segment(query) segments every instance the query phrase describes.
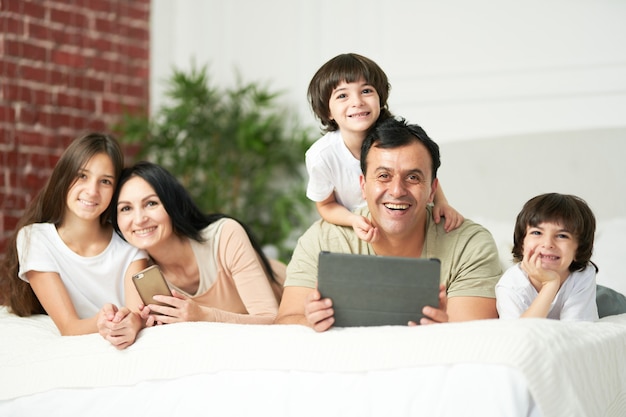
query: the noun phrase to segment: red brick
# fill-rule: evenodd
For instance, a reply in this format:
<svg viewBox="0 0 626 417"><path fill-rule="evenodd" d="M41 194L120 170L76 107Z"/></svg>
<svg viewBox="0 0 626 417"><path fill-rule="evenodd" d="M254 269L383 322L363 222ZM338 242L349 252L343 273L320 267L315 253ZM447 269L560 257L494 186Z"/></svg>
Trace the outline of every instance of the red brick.
<svg viewBox="0 0 626 417"><path fill-rule="evenodd" d="M0 144L6 145L15 143L14 142L14 138L12 128L12 123L11 126L11 131L8 126L9 124L4 121L5 120L0 119L0 126L2 126L2 124L7 125L7 127L0 127ZM0 154L3 158L5 151L4 151L0 153ZM0 165L5 166L3 162L2 164Z"/></svg>
<svg viewBox="0 0 626 417"><path fill-rule="evenodd" d="M56 49L52 51L52 60L55 64L73 67L85 68L85 59L80 53L70 52L63 50Z"/></svg>
<svg viewBox="0 0 626 417"><path fill-rule="evenodd" d="M25 35L25 26L23 18L18 18L16 14L16 16L10 16L4 17L3 28L4 33L8 33L15 34L23 36Z"/></svg>
<svg viewBox="0 0 626 417"><path fill-rule="evenodd" d="M0 62L2 62L2 71L2 75L5 80L14 78L18 77L18 70L19 66L16 63L5 60L3 61L1 55L0 57Z"/></svg>
<svg viewBox="0 0 626 417"><path fill-rule="evenodd" d="M47 77L49 71L42 66L35 66L28 64L20 65L19 71L21 75L21 79L24 80L42 82L42 83L47 81Z"/></svg>
<svg viewBox="0 0 626 417"><path fill-rule="evenodd" d="M3 215L3 224L4 230L9 231L14 231L16 227L19 220L19 218L14 216L7 215Z"/></svg>
<svg viewBox="0 0 626 417"><path fill-rule="evenodd" d="M46 15L46 7L42 6L40 2L26 1L4 1L1 3L8 3L8 7L10 11L18 12L21 16L26 16L38 19L44 19Z"/></svg>
<svg viewBox="0 0 626 417"><path fill-rule="evenodd" d="M46 48L33 44L27 41L19 41L6 39L4 47L6 56L22 57L27 59L31 61L41 61L45 62L47 59L47 52Z"/></svg>
<svg viewBox="0 0 626 417"><path fill-rule="evenodd" d="M0 119L4 122L14 123L15 121L15 111L12 106L11 106L7 104L1 104L0 107Z"/></svg>
<svg viewBox="0 0 626 417"><path fill-rule="evenodd" d="M101 132L105 132L108 130L107 127L108 126L103 120L99 119L93 119L88 122L87 126L89 130L94 131Z"/></svg>
<svg viewBox="0 0 626 417"><path fill-rule="evenodd" d="M72 0L70 4L65 0L0 0L3 33L0 57L0 143L5 147L0 154L0 165L11 168L0 173L0 184L9 184L14 192L9 195L0 193L0 248L4 248L8 232L27 204L45 183L60 154L74 138L89 130L109 131L125 111L146 113L149 95L149 24L150 0ZM36 167L29 174L24 171L25 166ZM97 27L105 30L98 33Z"/></svg>
<svg viewBox="0 0 626 417"><path fill-rule="evenodd" d="M68 10L50 9L50 19L51 21L75 28L88 28L89 23L88 18L83 14L72 10Z"/></svg>

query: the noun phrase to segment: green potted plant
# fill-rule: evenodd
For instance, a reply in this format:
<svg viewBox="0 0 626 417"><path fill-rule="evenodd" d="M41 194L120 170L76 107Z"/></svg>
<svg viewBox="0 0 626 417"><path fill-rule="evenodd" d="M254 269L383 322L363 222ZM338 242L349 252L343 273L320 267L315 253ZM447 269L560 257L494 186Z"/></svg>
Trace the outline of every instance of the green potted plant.
<svg viewBox="0 0 626 417"><path fill-rule="evenodd" d="M248 224L263 245L276 247L280 259L288 262L294 243L294 235L302 231L310 223L313 205L305 196L304 154L312 142L309 131L298 124L297 119L290 111L276 104L279 93L269 91L268 87L255 82L245 83L238 77L235 87L231 88L211 86L206 67L194 68L187 73L175 69L167 83L166 102L152 117L127 115L115 129L123 142L139 147L135 159L145 159L162 165L172 172L189 191L199 206L207 212L221 212L237 218Z"/></svg>

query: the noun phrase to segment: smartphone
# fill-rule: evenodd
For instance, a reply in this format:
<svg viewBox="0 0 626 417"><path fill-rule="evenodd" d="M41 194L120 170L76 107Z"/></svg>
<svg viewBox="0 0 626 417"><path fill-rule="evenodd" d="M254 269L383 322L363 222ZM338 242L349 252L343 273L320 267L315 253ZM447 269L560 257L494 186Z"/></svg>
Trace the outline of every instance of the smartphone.
<svg viewBox="0 0 626 417"><path fill-rule="evenodd" d="M146 305L151 304L162 305L166 305L153 299L153 295L163 295L172 296L171 291L158 265L153 265L133 275L132 278L134 284L145 306Z"/></svg>

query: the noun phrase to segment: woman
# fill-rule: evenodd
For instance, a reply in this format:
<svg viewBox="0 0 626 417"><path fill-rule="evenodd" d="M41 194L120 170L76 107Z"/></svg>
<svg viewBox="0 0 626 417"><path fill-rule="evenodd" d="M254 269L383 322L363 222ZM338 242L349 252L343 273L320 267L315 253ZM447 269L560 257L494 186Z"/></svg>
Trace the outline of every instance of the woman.
<svg viewBox="0 0 626 417"><path fill-rule="evenodd" d="M73 141L59 159L47 183L29 206L17 226L15 235L11 238L3 264L2 283L5 302L12 312L20 316L47 313L52 319L62 335L78 335L98 332L120 350L133 343L143 323L139 314L121 306L128 292L124 281L147 265L147 255L120 239L108 221L110 203L123 166L123 155L118 143L111 137L100 133L92 133ZM135 299L125 299L131 303Z"/></svg>
<svg viewBox="0 0 626 417"><path fill-rule="evenodd" d="M148 252L152 262L159 266L172 290L173 296L155 296L155 300L167 305L150 304L142 307L142 317L147 318L147 325L185 321L206 321L236 323L271 324L275 317L282 288L280 276L284 279L284 265L277 263L272 266L252 236L244 225L227 216L219 214L207 215L201 212L182 185L166 170L158 165L147 162L140 162L123 172L114 199L116 209L113 213L112 220L115 230L129 243Z"/></svg>

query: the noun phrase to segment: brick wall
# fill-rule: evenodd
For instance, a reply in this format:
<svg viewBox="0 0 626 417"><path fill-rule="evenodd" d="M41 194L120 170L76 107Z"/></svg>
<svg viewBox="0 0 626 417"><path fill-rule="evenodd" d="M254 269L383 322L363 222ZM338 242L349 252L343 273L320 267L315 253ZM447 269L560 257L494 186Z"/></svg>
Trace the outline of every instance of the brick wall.
<svg viewBox="0 0 626 417"><path fill-rule="evenodd" d="M43 185L63 150L72 139L89 130L109 131L125 111L136 112L147 112L149 95L149 24L150 0L0 0L0 253L4 252L7 238L12 232L26 205Z"/></svg>

